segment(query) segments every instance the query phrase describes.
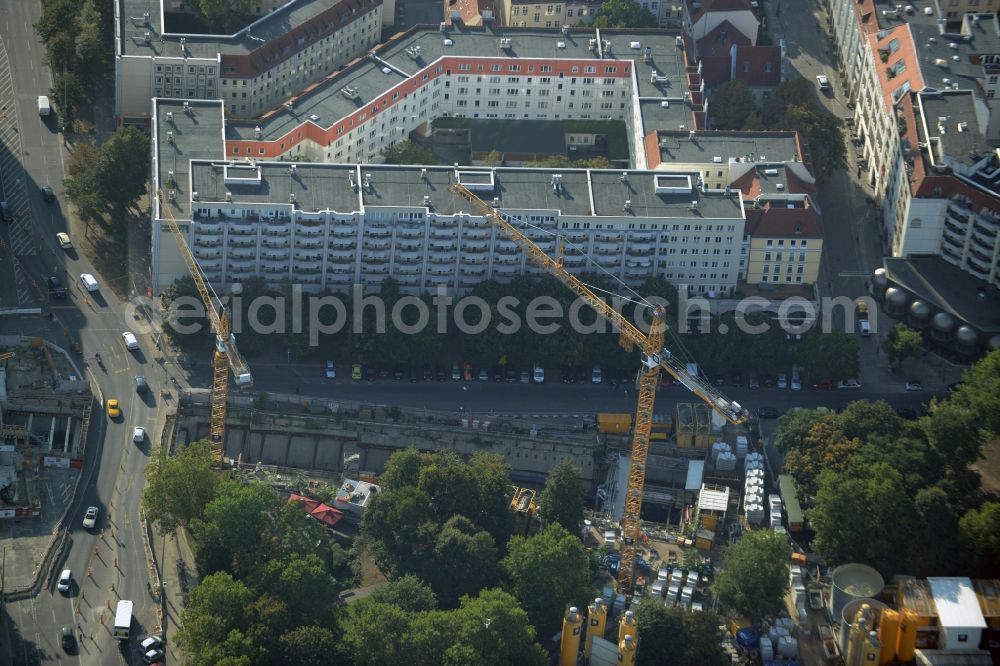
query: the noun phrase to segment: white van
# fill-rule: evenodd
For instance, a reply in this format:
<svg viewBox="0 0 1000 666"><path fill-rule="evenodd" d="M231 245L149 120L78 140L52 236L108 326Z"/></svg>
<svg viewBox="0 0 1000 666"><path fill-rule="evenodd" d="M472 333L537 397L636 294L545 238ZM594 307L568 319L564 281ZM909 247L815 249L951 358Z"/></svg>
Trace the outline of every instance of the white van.
<svg viewBox="0 0 1000 666"><path fill-rule="evenodd" d="M82 283L88 292L97 292L99 288L98 284L96 280L92 274L85 273L80 275L80 279Z"/></svg>
<svg viewBox="0 0 1000 666"><path fill-rule="evenodd" d="M49 98L43 95L38 97L38 112L40 116L49 116L51 108Z"/></svg>

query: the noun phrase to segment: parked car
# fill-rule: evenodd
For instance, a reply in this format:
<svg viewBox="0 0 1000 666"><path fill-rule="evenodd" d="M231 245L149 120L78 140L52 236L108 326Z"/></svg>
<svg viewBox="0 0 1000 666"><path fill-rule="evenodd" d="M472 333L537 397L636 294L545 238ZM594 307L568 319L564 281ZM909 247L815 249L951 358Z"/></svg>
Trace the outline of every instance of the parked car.
<svg viewBox="0 0 1000 666"><path fill-rule="evenodd" d="M54 299L65 299L68 292L67 288L63 285L57 276L49 276L46 281L49 295Z"/></svg>
<svg viewBox="0 0 1000 666"><path fill-rule="evenodd" d="M766 407L762 407L757 409L757 413L759 418L767 418L771 419L780 417L782 414L782 410L776 408Z"/></svg>
<svg viewBox="0 0 1000 666"><path fill-rule="evenodd" d="M478 381L490 381L490 371L486 368L481 368L478 375Z"/></svg>
<svg viewBox="0 0 1000 666"><path fill-rule="evenodd" d="M560 369L560 373L561 381L566 384L573 384L576 380L576 373L571 366L562 366Z"/></svg>
<svg viewBox="0 0 1000 666"><path fill-rule="evenodd" d="M150 635L139 644L144 654L150 650L159 649L164 646L164 641L162 637L158 635Z"/></svg>
<svg viewBox="0 0 1000 666"><path fill-rule="evenodd" d="M422 377L424 381L429 381L433 380L434 376L434 369L429 365L423 366Z"/></svg>
<svg viewBox="0 0 1000 666"><path fill-rule="evenodd" d="M377 370L373 367L370 366L364 369L365 375L365 379L368 381L373 381L377 376Z"/></svg>
<svg viewBox="0 0 1000 666"><path fill-rule="evenodd" d="M533 371L533 381L539 384L544 383L545 379L545 374L543 366L535 364Z"/></svg>
<svg viewBox="0 0 1000 666"><path fill-rule="evenodd" d="M472 366L470 362L466 361L463 364L463 379L468 382L473 380L472 370Z"/></svg>
<svg viewBox="0 0 1000 666"><path fill-rule="evenodd" d="M61 249L66 250L74 248L70 238L68 234L63 232L61 232L56 234L57 241Z"/></svg>
<svg viewBox="0 0 1000 666"><path fill-rule="evenodd" d="M336 378L336 371L334 362L331 360L326 361L325 371L327 379L332 379Z"/></svg>
<svg viewBox="0 0 1000 666"><path fill-rule="evenodd" d="M860 381L856 379L847 379L847 380L838 381L837 388L843 390L859 390L863 387Z"/></svg>
<svg viewBox="0 0 1000 666"><path fill-rule="evenodd" d="M760 385L758 377L755 372L749 372L748 375L748 389L759 389Z"/></svg>
<svg viewBox="0 0 1000 666"><path fill-rule="evenodd" d="M521 370L519 377L520 383L530 383L531 379L531 372L526 368Z"/></svg>
<svg viewBox="0 0 1000 666"><path fill-rule="evenodd" d="M48 186L43 186L40 190L44 201L48 203L54 202L56 200L56 196L52 188Z"/></svg>
<svg viewBox="0 0 1000 666"><path fill-rule="evenodd" d="M6 201L0 201L0 218L3 222L10 223L14 221L14 216L13 211L9 205Z"/></svg>
<svg viewBox="0 0 1000 666"><path fill-rule="evenodd" d="M92 529L95 527L99 512L98 506L91 506L87 508L82 524L85 529Z"/></svg>
<svg viewBox="0 0 1000 666"><path fill-rule="evenodd" d="M356 363L352 365L352 380L358 381L362 379L362 368L361 364Z"/></svg>
<svg viewBox="0 0 1000 666"><path fill-rule="evenodd" d="M788 387L787 377L785 373L778 373L777 378L777 389L787 389Z"/></svg>
<svg viewBox="0 0 1000 666"><path fill-rule="evenodd" d="M508 383L516 383L518 380L518 375L516 370L513 366L508 366L505 371L505 381Z"/></svg>
<svg viewBox="0 0 1000 666"><path fill-rule="evenodd" d="M826 92L832 90L831 85L829 79L826 75L821 74L816 76L818 86L821 91Z"/></svg>
<svg viewBox="0 0 1000 666"><path fill-rule="evenodd" d="M404 377L404 373L402 369L400 368L395 368L393 371L393 378L396 380L402 380Z"/></svg>
<svg viewBox="0 0 1000 666"><path fill-rule="evenodd" d="M592 368L591 377L591 383L596 384L602 383L602 371L600 365L596 365Z"/></svg>
<svg viewBox="0 0 1000 666"><path fill-rule="evenodd" d="M833 382L828 379L823 379L818 382L814 384L812 388L818 390L830 390L834 388Z"/></svg>
<svg viewBox="0 0 1000 666"><path fill-rule="evenodd" d="M868 337L871 333L871 328L869 320L858 320L858 329L859 335Z"/></svg>
<svg viewBox="0 0 1000 666"><path fill-rule="evenodd" d="M61 644L64 650L69 651L75 648L76 642L72 626L68 625L63 625L60 631L60 636Z"/></svg>
<svg viewBox="0 0 1000 666"><path fill-rule="evenodd" d="M143 655L144 662L147 664L153 664L160 661L165 657L165 653L159 649L155 649L146 652Z"/></svg>
<svg viewBox="0 0 1000 666"><path fill-rule="evenodd" d="M921 382L918 380L908 380L905 385L905 391L921 391L923 390Z"/></svg>

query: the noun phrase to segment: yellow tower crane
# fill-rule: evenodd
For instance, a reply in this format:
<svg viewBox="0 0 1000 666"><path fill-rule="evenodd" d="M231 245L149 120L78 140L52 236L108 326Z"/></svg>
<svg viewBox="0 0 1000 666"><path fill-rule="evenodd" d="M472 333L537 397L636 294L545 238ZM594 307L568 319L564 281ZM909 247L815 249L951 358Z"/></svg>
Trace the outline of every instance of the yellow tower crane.
<svg viewBox="0 0 1000 666"><path fill-rule="evenodd" d="M254 383L246 361L237 349L234 336L231 331L229 313L213 294L203 272L181 232L171 209L171 205L162 190L158 190L158 202L191 276L194 281L209 318L216 341L213 363L213 380L211 392L211 422L210 429L211 439L217 462L221 462L223 456L228 388L228 374L231 370L238 386L247 387Z"/></svg>
<svg viewBox="0 0 1000 666"><path fill-rule="evenodd" d="M639 391L631 450L631 461L622 522L623 540L619 568L619 591L629 597L633 594L636 551L641 534L640 518L648 452L656 392L661 368L735 425L745 422L749 414L739 404L730 400L701 378L688 372L684 363L678 361L664 345L666 328L664 308L660 307L654 309L649 333L644 333L576 277L563 267L561 238L557 258L550 257L503 215L461 184L452 182L450 189L470 202L488 219L514 241L532 261L542 267L586 302L619 331L621 346L629 352L637 345L641 352L642 369L639 378Z"/></svg>

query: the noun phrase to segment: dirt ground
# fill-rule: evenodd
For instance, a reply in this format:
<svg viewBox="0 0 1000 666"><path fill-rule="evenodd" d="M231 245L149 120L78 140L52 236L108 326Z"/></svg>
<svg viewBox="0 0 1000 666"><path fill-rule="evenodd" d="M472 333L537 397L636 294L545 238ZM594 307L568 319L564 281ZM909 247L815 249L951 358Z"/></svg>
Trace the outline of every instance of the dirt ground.
<svg viewBox="0 0 1000 666"><path fill-rule="evenodd" d="M982 485L982 492L994 498L1000 497L1000 440L993 440L985 445L983 449L984 458L971 466L981 475Z"/></svg>

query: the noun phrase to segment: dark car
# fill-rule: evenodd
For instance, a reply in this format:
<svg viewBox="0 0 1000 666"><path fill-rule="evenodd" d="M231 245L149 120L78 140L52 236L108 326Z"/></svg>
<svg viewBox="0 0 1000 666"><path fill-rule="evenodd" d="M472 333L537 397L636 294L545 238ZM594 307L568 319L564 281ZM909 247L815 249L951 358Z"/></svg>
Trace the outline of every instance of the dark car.
<svg viewBox="0 0 1000 666"><path fill-rule="evenodd" d="M48 186L43 186L41 189L41 193L44 200L45 201L50 203L56 201L56 196L52 188Z"/></svg>
<svg viewBox="0 0 1000 666"><path fill-rule="evenodd" d="M518 380L518 375L516 369L512 366L508 366L504 373L505 377L505 381L508 383L516 383Z"/></svg>
<svg viewBox="0 0 1000 666"><path fill-rule="evenodd" d="M562 382L568 384L575 383L576 380L575 375L573 368L568 366L565 366L560 369L560 373Z"/></svg>
<svg viewBox="0 0 1000 666"><path fill-rule="evenodd" d="M7 223L13 222L13 212L9 205L6 201L0 201L0 219Z"/></svg>
<svg viewBox="0 0 1000 666"><path fill-rule="evenodd" d="M422 373L422 377L424 381L429 381L433 380L434 376L434 371L432 367L428 365L429 366L424 366Z"/></svg>
<svg viewBox="0 0 1000 666"><path fill-rule="evenodd" d="M68 625L64 625L60 631L61 644L65 651L70 651L75 646L76 642L72 626Z"/></svg>
<svg viewBox="0 0 1000 666"><path fill-rule="evenodd" d="M419 377L418 369L415 367L410 367L408 373L409 382L414 383L418 381Z"/></svg>
<svg viewBox="0 0 1000 666"><path fill-rule="evenodd" d="M393 378L396 380L402 380L404 377L404 373L402 369L397 368L393 372Z"/></svg>
<svg viewBox="0 0 1000 666"><path fill-rule="evenodd" d="M148 384L145 377L141 375L136 375L134 379L136 387L136 391L139 393L146 393L149 389Z"/></svg>
<svg viewBox="0 0 1000 666"><path fill-rule="evenodd" d="M376 377L377 373L375 368L369 366L364 369L365 378L370 381L373 381Z"/></svg>
<svg viewBox="0 0 1000 666"><path fill-rule="evenodd" d="M49 276L46 281L50 297L54 299L65 299L67 295L67 289L61 282L57 276Z"/></svg>
<svg viewBox="0 0 1000 666"><path fill-rule="evenodd" d="M757 409L757 413L760 418L767 418L772 419L780 417L782 413L782 410L775 408L766 407L762 407Z"/></svg>

